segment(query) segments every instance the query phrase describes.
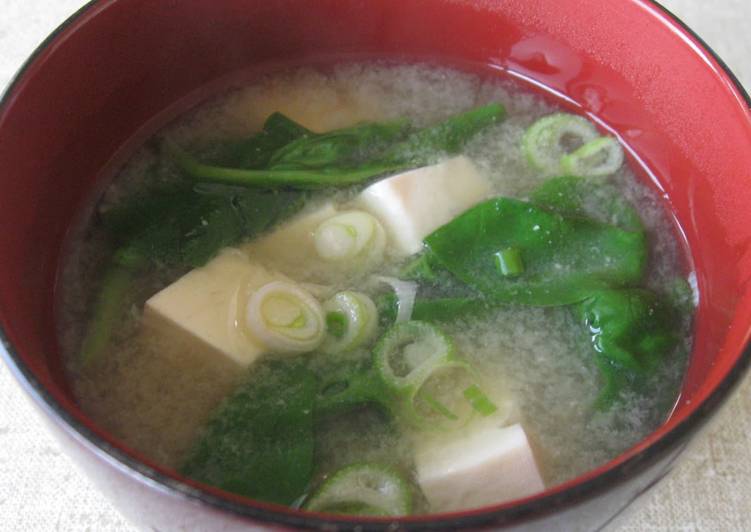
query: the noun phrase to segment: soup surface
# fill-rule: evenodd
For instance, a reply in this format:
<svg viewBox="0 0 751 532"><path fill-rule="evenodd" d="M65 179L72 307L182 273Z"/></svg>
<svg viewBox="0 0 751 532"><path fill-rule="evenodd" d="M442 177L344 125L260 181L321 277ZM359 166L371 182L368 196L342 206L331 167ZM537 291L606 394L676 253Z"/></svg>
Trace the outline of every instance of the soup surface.
<svg viewBox="0 0 751 532"><path fill-rule="evenodd" d="M530 158L531 126L554 114L567 129L552 149L580 155L566 167L588 173L615 153L602 150L583 155L578 149L590 142L570 116L510 80L483 77L433 65L368 63L280 72L218 95L169 125L137 151L85 217L70 245L63 273L60 336L76 397L89 416L127 445L153 461L238 493L322 511L381 514L451 510L517 498L572 478L610 460L640 440L668 416L675 401L690 347L691 297L682 250L658 197L624 164L605 174L576 180L576 212L539 199L542 184L565 184L547 191L557 197L570 190L560 167L542 167ZM346 186L277 186L255 206L233 218L191 205L193 191L174 193L166 207L158 195L193 176L200 194L231 195L225 184L209 183L207 167L251 167L246 140L262 130L271 113L281 113L309 131L303 137L366 123L389 123L355 148L361 158L388 151L398 137L496 103L506 108L450 149L430 146L402 167L385 157L390 167ZM528 222L550 236L546 245L574 249L579 256L552 266L563 276L556 296L542 278L542 292L510 290L495 298L492 276L467 273L476 247L512 225L519 244L497 246L498 280L523 284L547 256L520 227ZM618 279L594 285L571 276L577 264L629 262L634 248L616 239L637 234L647 243L637 281ZM145 256L122 255L122 234L144 236L139 223L161 211L176 240L188 238L191 245L178 248L158 231ZM275 462L298 462L302 471L267 472L251 468L243 479L226 479L221 460L242 460L245 453ZM365 385L364 399L354 397L357 378L377 372L379 357L387 357L392 377ZM431 169L400 188L362 189L415 167ZM482 469L503 472L515 481L476 495ZM211 319L224 320L216 335L239 334L259 349L208 338ZM339 157L328 144L302 145L303 156L316 161ZM498 230L478 208L516 213L515 221L501 221ZM448 354L411 387L402 384L446 350ZM282 286L276 295L251 303L274 281ZM258 447L267 435L276 453L289 452L281 459ZM638 213L638 221L623 229L623 209ZM613 257L601 257L596 244L615 245ZM295 410L293 402L318 393L313 403ZM308 164L320 175L333 176L324 163ZM461 495L448 498L441 483L449 482ZM309 375L317 392L306 395L302 389ZM585 295L569 289L568 282L588 287ZM239 270L245 271L229 289L225 284ZM431 230L408 237L421 223ZM214 316L197 325L198 311ZM295 164L297 154L287 147L286 157ZM193 216L196 228L179 224ZM363 495L340 498L338 490ZM472 228L472 212L482 221ZM175 215L174 203L187 202Z"/></svg>

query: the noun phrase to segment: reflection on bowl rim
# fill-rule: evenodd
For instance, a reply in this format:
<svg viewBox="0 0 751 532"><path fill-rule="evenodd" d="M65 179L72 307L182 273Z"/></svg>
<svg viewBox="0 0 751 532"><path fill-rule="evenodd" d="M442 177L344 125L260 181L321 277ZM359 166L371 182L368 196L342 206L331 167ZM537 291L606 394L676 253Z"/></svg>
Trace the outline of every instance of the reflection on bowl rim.
<svg viewBox="0 0 751 532"><path fill-rule="evenodd" d="M608 463L537 495L498 505L460 512L403 517L396 521L411 529L435 530L482 526L491 523L511 525L550 514L591 499L654 464L670 451L680 451L688 441L687 437L701 428L713 413L729 396L751 365L751 342L750 340L724 378L701 404L669 431L645 449L614 465ZM282 525L307 528L325 526L347 529L355 525L360 529L386 529L395 519L327 517L255 501L248 503L248 499L230 494L222 497L216 488L205 489L198 483L181 481L155 467L150 466L109 442L62 406L26 366L10 342L4 330L0 326L0 339L5 349L4 358L16 379L48 415L78 439L82 438L96 454L111 466L148 482L157 484L184 499L241 517ZM16 73L0 97L0 114L27 70L55 39L102 1L90 0L62 23L37 47ZM714 59L742 97L747 107L751 109L751 98L732 71L707 43L670 11L655 0L640 0L655 7L665 16L664 21L695 42Z"/></svg>

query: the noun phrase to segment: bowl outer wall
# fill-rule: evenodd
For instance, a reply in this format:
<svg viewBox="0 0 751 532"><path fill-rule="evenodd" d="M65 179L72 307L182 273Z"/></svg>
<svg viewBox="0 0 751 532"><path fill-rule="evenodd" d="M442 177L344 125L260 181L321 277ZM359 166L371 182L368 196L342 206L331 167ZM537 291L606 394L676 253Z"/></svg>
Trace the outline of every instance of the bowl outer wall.
<svg viewBox="0 0 751 532"><path fill-rule="evenodd" d="M226 2L231 16L217 19L208 3L185 2L179 7L192 15L183 17L168 4L111 1L94 3L41 49L7 92L0 114L0 166L15 172L3 172L2 227L22 227L23 231L4 232L0 240L3 252L0 298L3 326L15 366L57 414L88 439L133 466L136 462L108 444L108 437L92 427L67 394L52 330L53 317L50 299L60 246L69 220L102 168L117 160L118 147L163 108L197 88L248 62L320 50L422 56L492 64L542 82L570 99L625 139L651 173L658 175L690 243L703 295L694 360L675 416L658 433L617 461L622 466L649 459L639 453L670 432L673 441L698 425L702 413L710 408L748 357L739 358L740 348L748 339L750 266L748 204L748 111L741 90L696 39L669 22L655 7L638 1L605 7L596 2L565 2L541 6L523 2L415 2L349 3L323 2L292 12L289 2ZM254 31L235 37L228 49L253 51L226 58L216 41L219 34L235 35L240 24ZM302 28L293 36L264 27L276 10L284 14L284 25ZM156 50L148 44L164 40L164 27L191 37L187 42L170 41ZM209 50L193 69L177 69L173 57L192 57ZM557 491L560 505L584 496L588 490L566 491L571 484ZM324 23L305 30L312 8ZM424 35L412 31L415 21L436 31ZM161 65L159 72L143 73L149 60ZM631 28L640 28L640 44L630 43ZM577 482L583 488L594 489L591 475ZM665 437L650 452L666 451ZM271 44L265 49L252 45L262 38ZM116 33L130 23L131 34ZM536 508L555 506L544 500ZM102 130L100 123L112 124L112 129ZM576 19L580 26L563 23Z"/></svg>

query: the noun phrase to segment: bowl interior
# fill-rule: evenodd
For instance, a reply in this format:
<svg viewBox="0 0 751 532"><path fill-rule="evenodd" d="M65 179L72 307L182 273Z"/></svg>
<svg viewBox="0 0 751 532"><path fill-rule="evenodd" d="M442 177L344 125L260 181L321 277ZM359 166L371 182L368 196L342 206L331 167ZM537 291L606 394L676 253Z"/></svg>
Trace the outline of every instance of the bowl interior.
<svg viewBox="0 0 751 532"><path fill-rule="evenodd" d="M75 404L64 378L54 331L54 306L58 260L70 222L101 179L125 159L132 146L157 126L239 74L250 75L263 65L299 64L323 58L374 57L432 61L476 69L506 71L571 108L585 113L626 142L632 167L663 195L689 248L701 295L693 353L678 405L670 418L657 432L606 468L644 449L690 416L736 366L748 341L751 318L751 175L751 123L745 98L714 58L649 2L602 2L598 0L561 0L557 2L394 0L297 2L293 0L193 2L172 3L132 0L97 2L51 38L10 88L0 111L0 228L0 322L10 349L33 385L41 387L79 422L91 425Z"/></svg>

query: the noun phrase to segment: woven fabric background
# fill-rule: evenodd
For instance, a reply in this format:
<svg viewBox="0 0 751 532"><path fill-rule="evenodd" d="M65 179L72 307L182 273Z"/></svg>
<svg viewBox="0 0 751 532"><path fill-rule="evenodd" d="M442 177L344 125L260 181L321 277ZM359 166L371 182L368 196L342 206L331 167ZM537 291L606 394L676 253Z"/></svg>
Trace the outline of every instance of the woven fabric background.
<svg viewBox="0 0 751 532"><path fill-rule="evenodd" d="M113 508L59 449L57 444L48 434L25 396L4 365L0 363L0 529L7 532L65 531L125 532L135 530ZM672 476L657 487L646 501L619 521L622 532L703 531L751 531L751 380L747 380L716 422L690 450ZM751 0L663 0L663 4L702 36L729 65L746 87L751 88ZM83 4L83 0L0 0L0 88L5 86L13 74L41 40L70 14Z"/></svg>

